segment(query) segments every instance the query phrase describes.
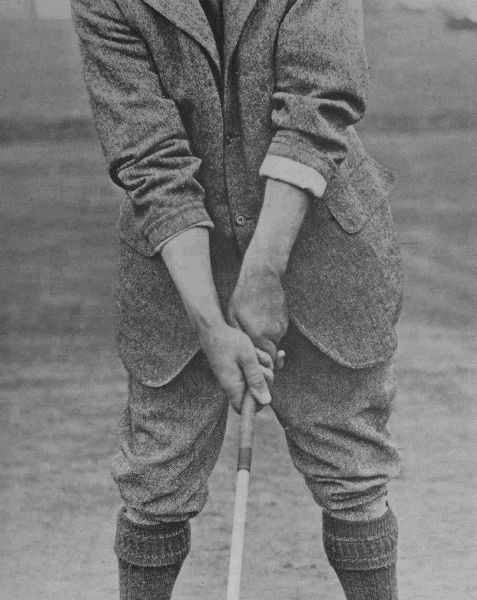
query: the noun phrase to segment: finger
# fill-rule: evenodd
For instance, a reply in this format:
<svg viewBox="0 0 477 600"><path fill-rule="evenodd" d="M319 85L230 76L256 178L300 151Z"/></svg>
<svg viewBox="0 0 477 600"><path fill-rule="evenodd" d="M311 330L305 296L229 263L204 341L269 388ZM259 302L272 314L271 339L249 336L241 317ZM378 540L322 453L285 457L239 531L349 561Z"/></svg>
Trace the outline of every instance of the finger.
<svg viewBox="0 0 477 600"><path fill-rule="evenodd" d="M236 412L240 415L242 404L247 387L246 386L246 381L242 369L239 364L235 364L232 368L220 372L218 379L220 385L225 392L229 400L231 405Z"/></svg>
<svg viewBox="0 0 477 600"><path fill-rule="evenodd" d="M263 405L270 404L271 400L271 395L265 377L255 354L244 357L241 362L241 366L243 370L247 385L252 395L256 401Z"/></svg>
<svg viewBox="0 0 477 600"><path fill-rule="evenodd" d="M279 370L283 369L285 362L286 355L285 351L281 350L279 350L277 354L276 365L275 365L278 370Z"/></svg>
<svg viewBox="0 0 477 600"><path fill-rule="evenodd" d="M258 358L260 364L264 367L273 371L274 367L274 363L272 357L266 352L256 347L257 358Z"/></svg>
<svg viewBox="0 0 477 600"><path fill-rule="evenodd" d="M270 390L273 384L274 378L274 371L261 365L261 370L265 378L267 385L269 389Z"/></svg>
<svg viewBox="0 0 477 600"><path fill-rule="evenodd" d="M230 403L232 407L237 414L241 414L241 410L244 396L242 395L234 395L230 397Z"/></svg>
<svg viewBox="0 0 477 600"><path fill-rule="evenodd" d="M277 348L273 342L267 338L263 337L255 339L252 335L252 340L256 348L268 354L272 359L273 363L275 362L277 355Z"/></svg>

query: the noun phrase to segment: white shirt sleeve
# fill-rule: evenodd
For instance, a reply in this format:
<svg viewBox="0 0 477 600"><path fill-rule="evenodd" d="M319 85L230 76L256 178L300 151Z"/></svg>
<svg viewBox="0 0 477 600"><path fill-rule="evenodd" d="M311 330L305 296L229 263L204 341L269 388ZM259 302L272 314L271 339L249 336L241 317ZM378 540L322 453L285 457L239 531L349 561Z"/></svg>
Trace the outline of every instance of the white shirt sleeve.
<svg viewBox="0 0 477 600"><path fill-rule="evenodd" d="M322 197L326 189L327 183L323 176L317 170L313 168L288 158L275 155L268 154L265 158L258 173L262 176L283 181L304 190L308 191L318 198Z"/></svg>

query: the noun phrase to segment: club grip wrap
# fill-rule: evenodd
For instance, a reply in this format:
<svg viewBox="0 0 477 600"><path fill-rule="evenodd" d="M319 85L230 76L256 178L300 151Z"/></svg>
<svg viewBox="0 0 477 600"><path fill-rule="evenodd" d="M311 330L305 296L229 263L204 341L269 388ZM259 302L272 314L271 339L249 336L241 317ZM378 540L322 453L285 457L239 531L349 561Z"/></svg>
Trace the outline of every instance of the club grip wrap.
<svg viewBox="0 0 477 600"><path fill-rule="evenodd" d="M239 449L238 458L237 471L244 470L250 471L251 467L252 455L252 447L243 447Z"/></svg>

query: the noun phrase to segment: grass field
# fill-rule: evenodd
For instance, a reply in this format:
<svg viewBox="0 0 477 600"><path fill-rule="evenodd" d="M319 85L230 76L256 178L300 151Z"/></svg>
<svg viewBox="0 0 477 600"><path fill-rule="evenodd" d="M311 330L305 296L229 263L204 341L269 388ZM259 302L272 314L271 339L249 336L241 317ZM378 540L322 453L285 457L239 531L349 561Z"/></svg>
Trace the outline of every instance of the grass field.
<svg viewBox="0 0 477 600"><path fill-rule="evenodd" d="M118 498L107 472L107 461L115 447L114 427L125 395L125 377L115 353L111 312L115 278L116 246L114 225L119 194L108 182L97 142L77 139L52 142L21 141L2 146L0 165L1 206L0 336L0 449L2 460L0 495L0 600L105 600L116 597L115 560L111 549ZM374 77L372 89L375 101L364 136L368 149L400 174L392 205L400 231L406 277L406 303L399 329L400 345L396 360L401 386L392 425L403 452L404 471L392 487L393 504L401 519L400 574L403 600L471 600L477 596L477 510L475 457L477 453L477 341L475 321L477 286L477 130L462 130L462 114L473 124L476 79L462 76L476 54L477 37L466 34L436 42L437 17L430 24L401 13L388 13L384 23L374 14L367 20ZM266 410L259 417L250 507L244 598L306 600L342 598L321 547L319 514L288 458L282 432ZM232 415L221 459L211 479L211 498L203 514L195 521L193 551L178 582L176 599L223 599L232 510L237 419ZM87 115L74 59L58 53L59 41L69 47L70 37L50 37L51 43L23 54L24 83L9 91L0 108L0 122L29 121L34 114L44 123L55 118ZM0 81L17 81L11 66L0 60ZM20 38L13 28L7 36L0 30L0 53L14 39ZM457 119L437 124L425 116L454 114Z"/></svg>

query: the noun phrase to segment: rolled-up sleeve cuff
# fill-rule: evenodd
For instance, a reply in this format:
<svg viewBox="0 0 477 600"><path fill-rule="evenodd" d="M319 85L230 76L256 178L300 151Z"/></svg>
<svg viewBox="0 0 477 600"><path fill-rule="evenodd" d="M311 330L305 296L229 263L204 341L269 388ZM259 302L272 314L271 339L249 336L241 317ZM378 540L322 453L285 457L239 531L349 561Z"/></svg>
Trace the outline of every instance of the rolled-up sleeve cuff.
<svg viewBox="0 0 477 600"><path fill-rule="evenodd" d="M160 253L167 244L173 239L185 232L196 227L203 227L209 229L213 229L215 224L210 220L205 220L191 225L185 229L181 230L170 236L161 242L155 247L154 252L155 254Z"/></svg>
<svg viewBox="0 0 477 600"><path fill-rule="evenodd" d="M169 206L162 209L159 214L149 216L149 223L143 228L143 232L148 241L148 244L153 250L177 234L199 223L208 222L212 228L213 224L209 215L202 201L194 199L174 206Z"/></svg>
<svg viewBox="0 0 477 600"><path fill-rule="evenodd" d="M314 168L288 158L276 155L268 154L265 158L258 173L262 176L280 180L312 193L316 198L321 198L326 190L327 183L324 177Z"/></svg>

